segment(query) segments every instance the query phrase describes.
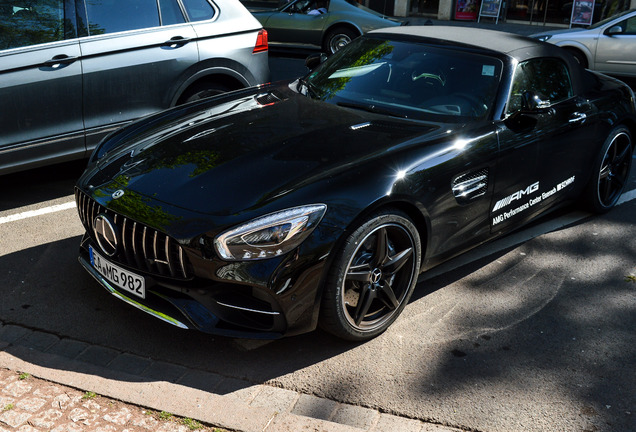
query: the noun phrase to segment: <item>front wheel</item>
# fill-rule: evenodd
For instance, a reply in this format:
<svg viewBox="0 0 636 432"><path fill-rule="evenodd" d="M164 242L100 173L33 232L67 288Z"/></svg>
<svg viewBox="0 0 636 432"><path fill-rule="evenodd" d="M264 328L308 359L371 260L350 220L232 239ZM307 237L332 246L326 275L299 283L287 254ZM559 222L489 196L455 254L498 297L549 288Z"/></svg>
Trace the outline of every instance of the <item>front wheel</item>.
<svg viewBox="0 0 636 432"><path fill-rule="evenodd" d="M421 260L421 242L416 228L409 218L397 210L377 213L364 221L350 234L337 254L328 276L322 300L320 325L325 330L343 339L358 341L368 340L385 331L395 320L407 304L416 284Z"/></svg>
<svg viewBox="0 0 636 432"><path fill-rule="evenodd" d="M588 68L588 62L587 58L584 53L579 50L575 48L566 48L574 57L579 64L584 68Z"/></svg>
<svg viewBox="0 0 636 432"><path fill-rule="evenodd" d="M626 127L620 126L612 130L597 157L593 169L593 176L587 188L586 195L589 208L596 213L604 213L610 210L618 201L627 182L631 167L633 150L630 132Z"/></svg>

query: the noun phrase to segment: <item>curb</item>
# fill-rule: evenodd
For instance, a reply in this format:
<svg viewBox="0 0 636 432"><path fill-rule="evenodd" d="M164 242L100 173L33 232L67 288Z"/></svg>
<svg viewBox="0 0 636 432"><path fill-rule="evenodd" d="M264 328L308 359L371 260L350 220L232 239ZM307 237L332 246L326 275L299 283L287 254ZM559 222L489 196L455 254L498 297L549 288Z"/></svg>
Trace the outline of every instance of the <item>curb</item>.
<svg viewBox="0 0 636 432"><path fill-rule="evenodd" d="M85 391L90 391L127 403L194 419L205 423L239 432L295 432L304 430L318 432L394 432L456 432L461 430L378 412L373 409L347 404L262 384L257 384L200 370L196 370L66 338L61 338L56 335L11 324L0 324L0 367L16 371L22 371L46 380Z"/></svg>

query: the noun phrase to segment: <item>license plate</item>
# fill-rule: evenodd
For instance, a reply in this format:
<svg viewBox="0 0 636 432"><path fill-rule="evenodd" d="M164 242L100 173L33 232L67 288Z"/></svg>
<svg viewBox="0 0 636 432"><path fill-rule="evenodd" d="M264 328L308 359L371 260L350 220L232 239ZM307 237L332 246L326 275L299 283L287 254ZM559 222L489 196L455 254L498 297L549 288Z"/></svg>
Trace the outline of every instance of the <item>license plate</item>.
<svg viewBox="0 0 636 432"><path fill-rule="evenodd" d="M90 260L92 266L108 281L122 290L145 299L145 279L141 276L120 267L110 262L89 246Z"/></svg>

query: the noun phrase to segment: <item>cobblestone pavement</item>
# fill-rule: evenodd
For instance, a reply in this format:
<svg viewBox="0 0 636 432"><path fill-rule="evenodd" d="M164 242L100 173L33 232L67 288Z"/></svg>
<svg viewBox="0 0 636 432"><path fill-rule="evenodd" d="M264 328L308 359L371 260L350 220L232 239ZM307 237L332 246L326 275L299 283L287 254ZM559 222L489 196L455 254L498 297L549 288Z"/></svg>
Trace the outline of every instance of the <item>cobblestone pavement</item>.
<svg viewBox="0 0 636 432"><path fill-rule="evenodd" d="M82 431L101 432L139 432L143 431L170 432L188 432L194 430L206 432L222 432L221 429L208 427L190 419L177 418L168 413L160 413L88 392L81 391L6 369L0 369L0 432L18 431L23 432L78 432Z"/></svg>

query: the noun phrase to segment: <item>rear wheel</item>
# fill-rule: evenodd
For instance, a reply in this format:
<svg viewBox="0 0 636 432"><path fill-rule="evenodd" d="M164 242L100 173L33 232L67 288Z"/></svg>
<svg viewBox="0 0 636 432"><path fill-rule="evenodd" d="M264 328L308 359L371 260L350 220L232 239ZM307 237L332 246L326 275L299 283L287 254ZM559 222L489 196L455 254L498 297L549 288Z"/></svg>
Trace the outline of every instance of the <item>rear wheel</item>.
<svg viewBox="0 0 636 432"><path fill-rule="evenodd" d="M231 88L223 84L219 83L200 83L195 85L191 88L186 91L179 99L178 105L203 99L221 94L232 90Z"/></svg>
<svg viewBox="0 0 636 432"><path fill-rule="evenodd" d="M351 233L338 253L329 274L322 301L320 327L343 339L359 341L370 339L385 331L395 320L407 304L416 284L421 260L421 245L418 232L409 218L397 210L381 212L370 217L364 221Z"/></svg>
<svg viewBox="0 0 636 432"><path fill-rule="evenodd" d="M338 27L329 31L325 39L325 44L324 48L327 54L332 54L343 48L359 35L352 30L344 27Z"/></svg>
<svg viewBox="0 0 636 432"><path fill-rule="evenodd" d="M610 133L597 157L593 169L593 176L587 188L586 196L589 208L594 212L601 213L609 211L617 202L623 191L631 169L633 147L629 130L623 126L619 126Z"/></svg>

